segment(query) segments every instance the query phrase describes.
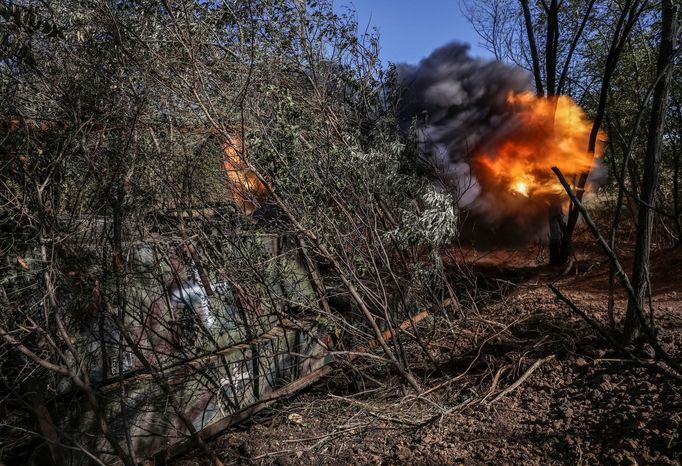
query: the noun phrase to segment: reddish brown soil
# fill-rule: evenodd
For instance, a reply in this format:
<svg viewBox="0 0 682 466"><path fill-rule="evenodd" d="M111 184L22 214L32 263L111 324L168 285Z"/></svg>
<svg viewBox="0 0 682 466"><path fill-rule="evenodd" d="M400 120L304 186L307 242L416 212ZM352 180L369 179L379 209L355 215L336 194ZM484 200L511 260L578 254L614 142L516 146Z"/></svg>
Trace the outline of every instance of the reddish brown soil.
<svg viewBox="0 0 682 466"><path fill-rule="evenodd" d="M545 286L558 272L532 262L537 251L531 248L519 253L500 251L478 260L476 266L491 278L497 270L506 281L519 282L506 287L507 292L471 311L471 315L454 323L454 335L444 330L433 340L434 358L443 362L436 371L425 364L415 372L430 392L420 400L402 390L396 377L370 361L354 369L343 367L305 393L296 396L221 435L212 445L227 464L680 464L682 460L682 384L660 373L632 365L599 339L583 320L571 313ZM657 251L653 260L654 313L662 346L679 359L682 347L682 250ZM555 282L579 307L602 322L606 322L608 265L587 241L577 253L577 270ZM517 381L536 361L545 360L522 384L505 396L491 403L500 391ZM208 464L194 452L176 461L177 465ZM625 306L625 296L618 292L616 303L619 319Z"/></svg>

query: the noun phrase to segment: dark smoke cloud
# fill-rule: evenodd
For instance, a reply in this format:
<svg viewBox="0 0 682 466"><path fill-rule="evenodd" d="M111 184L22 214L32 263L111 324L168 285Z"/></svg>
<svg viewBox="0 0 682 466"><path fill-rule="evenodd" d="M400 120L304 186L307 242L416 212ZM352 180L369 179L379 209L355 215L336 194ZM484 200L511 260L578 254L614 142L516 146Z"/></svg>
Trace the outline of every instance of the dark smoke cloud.
<svg viewBox="0 0 682 466"><path fill-rule="evenodd" d="M504 235L508 243L520 244L546 238L547 208L541 205L529 211L527 202L522 199L507 199L502 209L495 193L487 193L470 173L471 156L477 149L513 131L516 123L507 102L510 91L519 92L531 89L531 76L524 70L497 62L472 58L468 53L469 46L461 43L450 43L436 50L417 65L403 64L396 66L402 89L399 116L403 130L407 130L416 120L421 157L428 161L448 187L455 187L460 193L460 206L468 211L471 217L465 230L476 224L478 238L484 230L499 239Z"/></svg>

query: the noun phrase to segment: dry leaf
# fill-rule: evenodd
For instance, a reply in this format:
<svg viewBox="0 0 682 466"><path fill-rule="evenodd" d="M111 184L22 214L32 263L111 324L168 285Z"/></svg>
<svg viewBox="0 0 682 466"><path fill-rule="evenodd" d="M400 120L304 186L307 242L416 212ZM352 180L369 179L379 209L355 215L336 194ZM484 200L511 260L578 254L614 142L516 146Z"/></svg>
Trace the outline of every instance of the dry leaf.
<svg viewBox="0 0 682 466"><path fill-rule="evenodd" d="M29 267L27 262L26 259L20 256L17 256L17 262L19 266L25 270L29 271Z"/></svg>

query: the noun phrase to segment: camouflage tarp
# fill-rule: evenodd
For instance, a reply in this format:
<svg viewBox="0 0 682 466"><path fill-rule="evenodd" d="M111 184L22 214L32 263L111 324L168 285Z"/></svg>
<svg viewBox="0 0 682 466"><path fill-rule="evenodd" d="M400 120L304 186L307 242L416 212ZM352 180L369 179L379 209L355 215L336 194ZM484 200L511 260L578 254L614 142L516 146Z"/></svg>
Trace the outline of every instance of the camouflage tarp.
<svg viewBox="0 0 682 466"><path fill-rule="evenodd" d="M236 235L220 244L220 254L202 250L195 242L183 240L147 241L132 245L127 250L125 275L102 286L101 292L119 296L116 306L70 323L80 329L74 343L85 363L109 427L121 446L136 461L142 461L189 437L187 430L158 380L166 381L186 418L190 419L196 429L201 430L251 405L268 393L315 370L328 362L329 338L306 310L315 302L313 290L297 248L287 237L275 235ZM84 447L105 462L116 462L111 445L102 434L90 403L68 378L56 378L48 391L53 392L54 411L61 414L56 420L66 444ZM91 460L78 448L68 448L69 464L88 464ZM229 269L215 262L215 256L231 262ZM124 330L129 338L121 337Z"/></svg>

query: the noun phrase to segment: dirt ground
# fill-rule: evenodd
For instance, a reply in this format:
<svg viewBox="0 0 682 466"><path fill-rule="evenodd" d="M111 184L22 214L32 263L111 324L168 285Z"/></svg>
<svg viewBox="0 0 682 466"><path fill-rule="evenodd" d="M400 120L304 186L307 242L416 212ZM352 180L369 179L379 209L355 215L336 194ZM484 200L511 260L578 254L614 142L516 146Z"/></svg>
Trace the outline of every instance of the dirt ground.
<svg viewBox="0 0 682 466"><path fill-rule="evenodd" d="M663 374L633 365L599 339L586 323L560 303L545 285L551 281L590 315L606 323L608 265L588 241L579 250L576 270L556 281L557 271L542 266L533 247L519 252L467 253L469 261L490 279L499 280L501 293L458 321L455 328L433 341L435 360L446 361L435 370L426 365L414 372L428 390L421 398L402 390L396 376L373 364L352 368L340 366L334 373L304 393L298 394L221 435L212 445L226 464L308 464L312 465L371 464L682 464L682 384ZM679 358L682 348L682 250L658 250L652 261L653 308L662 347ZM208 464L191 453L175 461L176 466ZM616 310L625 309L625 294L616 294Z"/></svg>

